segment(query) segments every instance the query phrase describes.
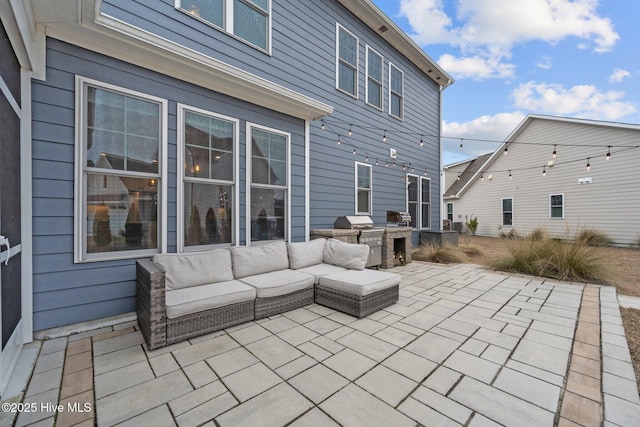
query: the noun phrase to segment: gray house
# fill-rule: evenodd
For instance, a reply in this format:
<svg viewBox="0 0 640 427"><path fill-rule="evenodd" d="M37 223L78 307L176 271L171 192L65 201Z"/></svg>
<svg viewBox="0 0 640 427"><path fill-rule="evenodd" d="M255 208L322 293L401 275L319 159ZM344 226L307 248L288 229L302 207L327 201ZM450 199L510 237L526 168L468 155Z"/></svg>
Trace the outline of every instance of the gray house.
<svg viewBox="0 0 640 427"><path fill-rule="evenodd" d="M3 134L2 149L11 146L32 162L23 162L21 193L15 193L16 183L3 185L2 194L16 210L18 194L22 194L23 235L19 235L20 215L12 215L8 226L18 233L10 236L11 245L22 242L22 275L12 292L23 297L21 308L5 308L5 276L18 262L3 266L3 336L21 317L24 324L18 343L31 341L31 331L132 312L135 304L135 260L161 252L195 251L220 245L253 245L275 240L300 241L308 239L312 228L330 228L338 215L369 214L377 225L385 225L387 210L412 211L415 243L421 229L440 229L440 108L442 91L453 82L445 72L369 0L298 2L275 0L159 0L155 1L75 0L0 0L3 30L8 34L2 47L2 76L10 89L1 93L22 105L23 132L18 134L19 119L13 118L13 134ZM19 165L3 155L2 161Z"/></svg>
<svg viewBox="0 0 640 427"><path fill-rule="evenodd" d="M640 238L640 225L637 220L640 214L640 194L637 189L640 173L637 166L640 161L640 125L539 115L528 115L495 152L444 167L446 188L444 195L445 212L453 222L465 222L472 216L477 217L479 223L477 234L487 236L514 233L525 235L537 228L545 229L552 237L571 240L583 228L593 228L604 233L618 246L636 245Z"/></svg>

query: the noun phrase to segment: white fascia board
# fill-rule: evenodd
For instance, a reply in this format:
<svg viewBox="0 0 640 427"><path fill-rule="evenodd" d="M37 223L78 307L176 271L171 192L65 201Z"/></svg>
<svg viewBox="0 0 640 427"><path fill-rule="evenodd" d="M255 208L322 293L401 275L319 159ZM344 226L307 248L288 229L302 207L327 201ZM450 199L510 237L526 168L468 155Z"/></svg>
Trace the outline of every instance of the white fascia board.
<svg viewBox="0 0 640 427"><path fill-rule="evenodd" d="M81 23L53 22L46 24L46 35L75 45L185 81L276 111L305 120L314 120L333 113L332 106L223 62L109 16L101 13L99 0L78 0L82 7L82 16Z"/></svg>
<svg viewBox="0 0 640 427"><path fill-rule="evenodd" d="M45 71L45 37L43 28L36 25L30 0L0 0L0 18L4 26L14 51L22 68L33 72L33 78L43 79Z"/></svg>

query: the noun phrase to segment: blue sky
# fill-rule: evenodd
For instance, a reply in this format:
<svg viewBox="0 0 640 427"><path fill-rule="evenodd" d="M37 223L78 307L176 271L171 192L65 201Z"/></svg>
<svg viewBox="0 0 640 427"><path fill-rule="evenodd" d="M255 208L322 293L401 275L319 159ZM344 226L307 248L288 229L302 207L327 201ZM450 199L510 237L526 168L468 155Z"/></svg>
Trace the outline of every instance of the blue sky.
<svg viewBox="0 0 640 427"><path fill-rule="evenodd" d="M634 0L372 0L375 4L393 20L455 79L455 83L444 91L442 136L485 140L481 141L464 140L464 149L459 151L460 139L444 139L443 163L447 164L491 151L530 113L640 124L640 1Z"/></svg>

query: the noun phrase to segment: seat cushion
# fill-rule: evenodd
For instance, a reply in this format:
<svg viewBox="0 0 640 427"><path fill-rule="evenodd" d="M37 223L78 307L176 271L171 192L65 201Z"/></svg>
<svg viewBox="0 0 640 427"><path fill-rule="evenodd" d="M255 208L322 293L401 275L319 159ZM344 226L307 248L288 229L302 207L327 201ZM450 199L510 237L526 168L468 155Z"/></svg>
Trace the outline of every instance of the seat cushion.
<svg viewBox="0 0 640 427"><path fill-rule="evenodd" d="M356 244L348 243L335 239L328 239L326 243L323 255L323 259L324 263L335 265L349 269L360 270L364 270L369 254L369 246L362 244Z"/></svg>
<svg viewBox="0 0 640 427"><path fill-rule="evenodd" d="M289 268L289 262L287 248L285 242L277 242L263 245L250 247L235 247L231 248L234 277L238 279L254 275L272 272Z"/></svg>
<svg viewBox="0 0 640 427"><path fill-rule="evenodd" d="M364 296L400 284L401 276L397 274L365 269L367 270L348 270L331 274L326 276L319 277L319 284L329 288L359 296Z"/></svg>
<svg viewBox="0 0 640 427"><path fill-rule="evenodd" d="M287 247L289 256L289 268L296 270L299 269L319 264L323 262L324 250L327 239L321 238L305 242L300 242L288 243Z"/></svg>
<svg viewBox="0 0 640 427"><path fill-rule="evenodd" d="M315 283L318 284L319 282L319 277L347 270L343 267L333 265L329 264L321 263L296 270L303 273L314 275L315 279Z"/></svg>
<svg viewBox="0 0 640 427"><path fill-rule="evenodd" d="M308 274L288 269L256 275L242 278L241 281L255 288L257 298L266 298L284 295L313 286L315 279L313 275Z"/></svg>
<svg viewBox="0 0 640 427"><path fill-rule="evenodd" d="M190 287L176 290L170 290L166 292L166 311L167 317L172 319L206 310L251 300L256 299L256 290L252 287L245 284L237 280L229 281Z"/></svg>
<svg viewBox="0 0 640 427"><path fill-rule="evenodd" d="M229 281L234 279L231 260L231 254L229 249L221 249L202 252L188 253L156 254L153 258L153 262L161 266L165 271L165 285L167 290L173 290L213 283Z"/></svg>

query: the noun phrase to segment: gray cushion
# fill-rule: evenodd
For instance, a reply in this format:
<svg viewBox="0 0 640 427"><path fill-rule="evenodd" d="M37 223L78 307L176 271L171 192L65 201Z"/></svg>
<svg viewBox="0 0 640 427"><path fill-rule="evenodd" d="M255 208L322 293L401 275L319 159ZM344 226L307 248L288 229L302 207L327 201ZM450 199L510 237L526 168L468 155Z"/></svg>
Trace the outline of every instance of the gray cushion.
<svg viewBox="0 0 640 427"><path fill-rule="evenodd" d="M327 239L321 238L305 242L300 242L290 243L287 245L289 258L289 268L296 270L302 268L312 266L323 262L324 250Z"/></svg>
<svg viewBox="0 0 640 427"><path fill-rule="evenodd" d="M256 275L239 279L243 282L255 288L256 292L257 298L265 298L285 295L297 291L314 286L314 276L289 269Z"/></svg>
<svg viewBox="0 0 640 427"><path fill-rule="evenodd" d="M167 317L173 319L182 316L241 302L254 300L256 296L256 292L254 288L243 283L237 280L230 281L191 287L182 289L166 291L166 311Z"/></svg>
<svg viewBox="0 0 640 427"><path fill-rule="evenodd" d="M193 286L228 281L234 279L231 261L231 255L229 249L222 249L210 251L193 253L167 254L156 254L153 258L154 263L160 265L165 271L165 285L167 290L171 290L180 289Z"/></svg>
<svg viewBox="0 0 640 427"><path fill-rule="evenodd" d="M252 247L235 247L231 248L234 274L237 279L243 278L249 276L281 270L289 268L289 262L287 248L285 242L276 242L274 243Z"/></svg>
<svg viewBox="0 0 640 427"><path fill-rule="evenodd" d="M369 246L362 244L353 244L340 241L336 239L328 239L326 243L323 255L323 259L324 263L340 266L348 269L361 270L365 268L369 253Z"/></svg>
<svg viewBox="0 0 640 427"><path fill-rule="evenodd" d="M347 270L343 267L333 265L324 263L314 265L296 270L300 272L313 275L315 278L315 284L319 283L319 277Z"/></svg>
<svg viewBox="0 0 640 427"><path fill-rule="evenodd" d="M363 296L398 285L401 279L400 275L391 273L366 269L361 271L353 270L348 270L319 277L319 284L329 288L359 296Z"/></svg>

